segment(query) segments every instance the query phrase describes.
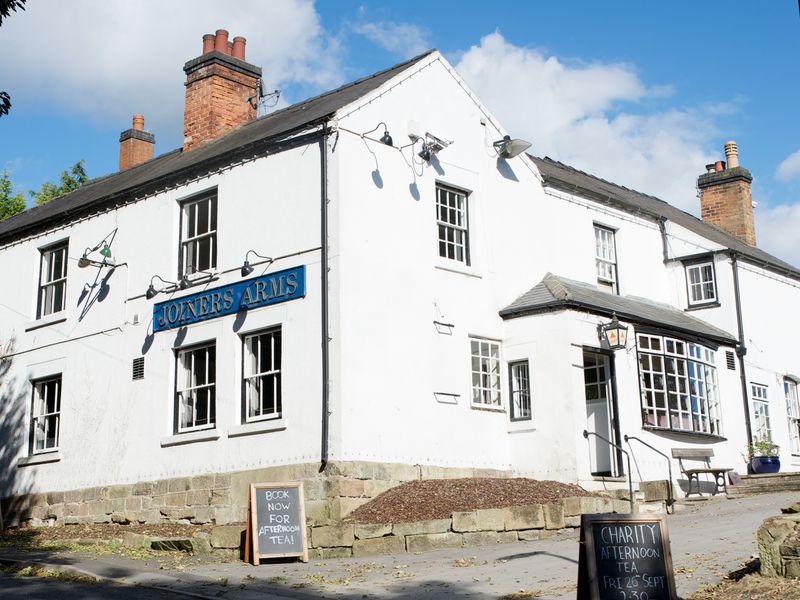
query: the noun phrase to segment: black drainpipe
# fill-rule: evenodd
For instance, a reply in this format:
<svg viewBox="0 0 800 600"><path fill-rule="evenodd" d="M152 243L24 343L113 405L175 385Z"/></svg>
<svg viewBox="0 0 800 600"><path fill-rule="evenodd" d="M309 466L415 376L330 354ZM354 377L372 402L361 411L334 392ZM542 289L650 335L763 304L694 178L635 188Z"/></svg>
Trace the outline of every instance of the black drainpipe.
<svg viewBox="0 0 800 600"><path fill-rule="evenodd" d="M748 398L749 396L747 378L745 368L745 356L747 352L745 341L738 271L738 256L736 252L730 252L732 264L734 289L738 328L739 342L736 351L739 361L741 386L743 398L746 429L748 445L752 443L752 437Z"/></svg>
<svg viewBox="0 0 800 600"><path fill-rule="evenodd" d="M329 435L329 328L328 301L328 196L327 173L327 150L328 130L327 123L323 123L323 134L320 140L321 176L321 313L321 354L322 388L321 455L319 472L323 472L327 466L329 451L328 445Z"/></svg>

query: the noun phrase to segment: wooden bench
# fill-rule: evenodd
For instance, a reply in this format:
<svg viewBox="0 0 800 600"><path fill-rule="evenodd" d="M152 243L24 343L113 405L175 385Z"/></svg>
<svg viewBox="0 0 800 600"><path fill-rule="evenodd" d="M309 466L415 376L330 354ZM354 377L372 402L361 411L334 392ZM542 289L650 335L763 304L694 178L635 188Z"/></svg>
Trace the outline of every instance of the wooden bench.
<svg viewBox="0 0 800 600"><path fill-rule="evenodd" d="M727 494L727 488L725 478L726 474L734 469L732 468L716 467L711 467L710 462L710 458L714 456L714 450L711 448L671 448L672 457L678 459L680 470L688 479L688 489L686 493L686 497L693 493L693 481L696 488L695 492L701 496L699 474L709 474L714 476L715 480L715 489L712 493L712 496L721 493ZM700 461L705 464L705 468L685 468L682 461Z"/></svg>

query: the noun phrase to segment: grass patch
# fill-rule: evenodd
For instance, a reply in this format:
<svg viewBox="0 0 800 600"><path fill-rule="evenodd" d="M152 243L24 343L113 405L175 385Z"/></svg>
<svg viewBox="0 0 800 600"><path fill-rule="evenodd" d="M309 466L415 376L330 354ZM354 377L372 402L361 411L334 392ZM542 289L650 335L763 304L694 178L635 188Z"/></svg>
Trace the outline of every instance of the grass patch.
<svg viewBox="0 0 800 600"><path fill-rule="evenodd" d="M22 577L40 577L57 579L66 582L96 583L96 579L90 576L67 572L34 565L23 566L13 565L0 565L0 571Z"/></svg>

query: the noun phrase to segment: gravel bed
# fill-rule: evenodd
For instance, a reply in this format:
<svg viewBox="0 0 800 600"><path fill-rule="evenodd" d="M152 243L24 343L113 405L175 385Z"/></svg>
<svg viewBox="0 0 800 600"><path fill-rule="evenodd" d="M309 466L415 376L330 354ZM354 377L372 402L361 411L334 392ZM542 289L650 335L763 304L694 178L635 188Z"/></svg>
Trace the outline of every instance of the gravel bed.
<svg viewBox="0 0 800 600"><path fill-rule="evenodd" d="M19 528L8 529L0 535L0 542L8 544L18 544L76 540L77 539L92 539L109 540L123 537L126 532L132 532L153 537L175 537L190 538L195 532L210 532L212 525L157 524L153 525L135 524L123 525L113 524L79 525L72 525L51 527Z"/></svg>
<svg viewBox="0 0 800 600"><path fill-rule="evenodd" d="M406 482L383 493L354 511L347 519L357 523L395 523L450 518L452 513L477 509L496 508L534 504L557 503L563 498L579 496L597 496L576 485L546 480L536 480L524 478L501 479L493 478L464 478L460 479L426 480Z"/></svg>

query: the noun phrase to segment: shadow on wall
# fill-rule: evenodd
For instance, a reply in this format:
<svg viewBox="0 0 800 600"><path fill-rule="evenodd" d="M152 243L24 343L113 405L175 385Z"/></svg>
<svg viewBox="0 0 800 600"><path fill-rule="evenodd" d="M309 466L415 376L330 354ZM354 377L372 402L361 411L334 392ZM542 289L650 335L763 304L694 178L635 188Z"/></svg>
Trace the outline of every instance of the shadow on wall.
<svg viewBox="0 0 800 600"><path fill-rule="evenodd" d="M14 353L15 341L12 337L0 352L0 506L5 525L8 526L12 520L16 521L17 516L25 517L30 505L24 496L31 490L31 482L26 480L23 473L16 465L18 457L23 454L28 437L25 425L25 419L27 403L26 385L10 375L13 357L3 358Z"/></svg>

